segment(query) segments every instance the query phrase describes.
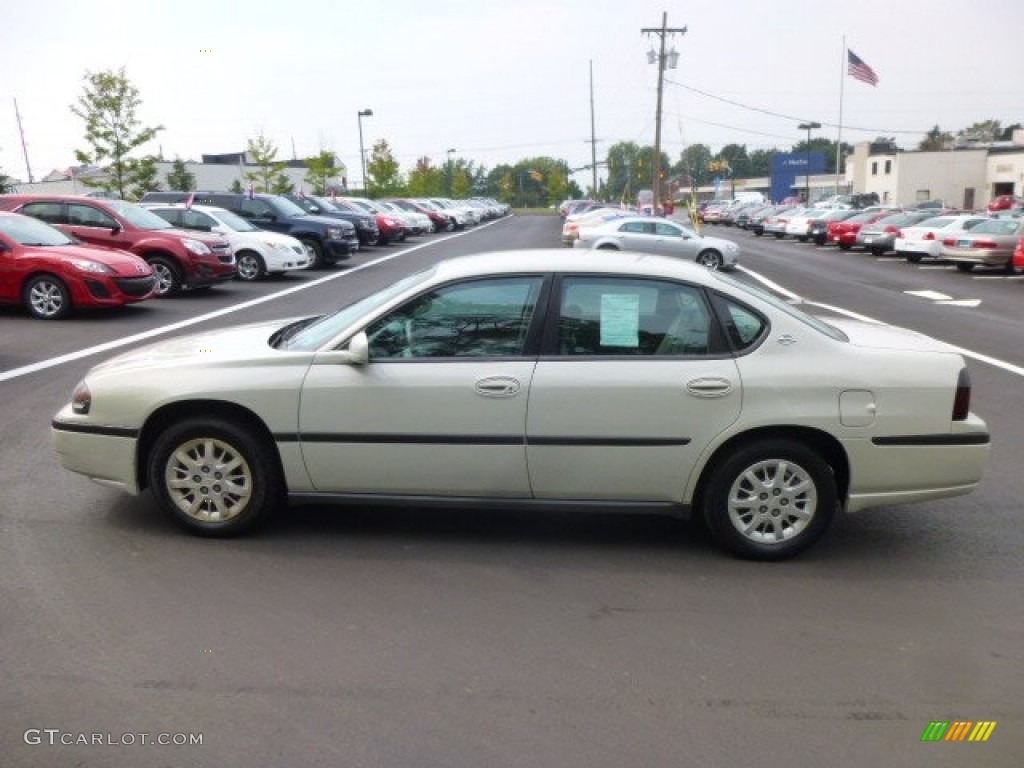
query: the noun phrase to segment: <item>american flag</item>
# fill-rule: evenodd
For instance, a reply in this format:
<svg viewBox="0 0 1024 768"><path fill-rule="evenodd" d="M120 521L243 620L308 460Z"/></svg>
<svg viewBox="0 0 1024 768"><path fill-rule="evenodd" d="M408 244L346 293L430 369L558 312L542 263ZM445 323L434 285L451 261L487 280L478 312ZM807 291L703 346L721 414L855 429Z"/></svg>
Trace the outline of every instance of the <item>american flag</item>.
<svg viewBox="0 0 1024 768"><path fill-rule="evenodd" d="M250 182L247 191L247 195L249 199L254 199L254 186L253 182Z"/></svg>
<svg viewBox="0 0 1024 768"><path fill-rule="evenodd" d="M874 70L854 53L852 50L848 50L848 74L861 81L873 86L877 86L879 79Z"/></svg>
<svg viewBox="0 0 1024 768"><path fill-rule="evenodd" d="M189 192L189 193L185 201L185 209L190 211L194 203L195 197L194 192Z"/></svg>

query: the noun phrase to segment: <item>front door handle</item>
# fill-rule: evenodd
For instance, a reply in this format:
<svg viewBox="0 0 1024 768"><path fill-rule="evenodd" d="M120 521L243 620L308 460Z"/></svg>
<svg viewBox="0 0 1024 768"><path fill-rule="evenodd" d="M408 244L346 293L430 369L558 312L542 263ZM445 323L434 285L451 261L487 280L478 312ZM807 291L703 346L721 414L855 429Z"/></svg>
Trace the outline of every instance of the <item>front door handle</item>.
<svg viewBox="0 0 1024 768"><path fill-rule="evenodd" d="M486 397L512 397L519 393L521 386L520 382L516 378L505 376L494 376L480 379L475 383L475 390L477 394Z"/></svg>

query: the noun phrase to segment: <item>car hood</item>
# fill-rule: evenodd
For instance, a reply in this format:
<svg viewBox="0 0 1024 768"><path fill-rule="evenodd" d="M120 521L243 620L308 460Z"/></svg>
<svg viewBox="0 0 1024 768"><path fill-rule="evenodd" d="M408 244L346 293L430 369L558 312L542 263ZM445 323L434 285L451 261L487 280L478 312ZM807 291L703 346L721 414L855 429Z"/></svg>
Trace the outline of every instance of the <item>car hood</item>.
<svg viewBox="0 0 1024 768"><path fill-rule="evenodd" d="M698 235L697 239L702 247L709 246L728 251L739 250L739 245L732 241L712 236Z"/></svg>
<svg viewBox="0 0 1024 768"><path fill-rule="evenodd" d="M957 349L946 343L921 333L901 327L862 321L841 317L829 316L820 318L847 335L850 344L860 347L909 351L928 352L958 353Z"/></svg>
<svg viewBox="0 0 1024 768"><path fill-rule="evenodd" d="M302 317L251 324L187 335L165 340L123 353L95 366L92 371L105 373L138 368L167 367L177 368L194 364L206 365L270 357L282 354L270 347L269 340L274 332Z"/></svg>
<svg viewBox="0 0 1024 768"><path fill-rule="evenodd" d="M63 245L61 246L34 246L26 247L25 253L37 257L46 257L62 259L83 259L103 264L111 268L120 276L140 277L152 274L152 270L143 259L128 252L111 248L102 248L79 245Z"/></svg>

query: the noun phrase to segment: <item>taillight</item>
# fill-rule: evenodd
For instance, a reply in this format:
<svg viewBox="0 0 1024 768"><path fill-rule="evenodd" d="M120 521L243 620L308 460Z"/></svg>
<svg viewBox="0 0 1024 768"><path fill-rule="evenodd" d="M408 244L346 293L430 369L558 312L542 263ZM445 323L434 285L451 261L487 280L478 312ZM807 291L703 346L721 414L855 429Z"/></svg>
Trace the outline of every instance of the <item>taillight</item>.
<svg viewBox="0 0 1024 768"><path fill-rule="evenodd" d="M971 391L971 383L967 368L962 368L959 374L952 412L952 421L962 421L967 419L970 407Z"/></svg>
<svg viewBox="0 0 1024 768"><path fill-rule="evenodd" d="M930 231L926 233L922 239L926 241L931 241L935 240L935 234Z"/></svg>
<svg viewBox="0 0 1024 768"><path fill-rule="evenodd" d="M952 238L947 238L942 241L942 245L944 246L951 247L955 245L955 240Z"/></svg>
<svg viewBox="0 0 1024 768"><path fill-rule="evenodd" d="M899 237L899 231L897 227L891 225L886 227L885 232L890 233L896 233Z"/></svg>
<svg viewBox="0 0 1024 768"><path fill-rule="evenodd" d="M975 240L971 243L971 247L976 248L994 249L998 247L997 243L995 241L987 240Z"/></svg>

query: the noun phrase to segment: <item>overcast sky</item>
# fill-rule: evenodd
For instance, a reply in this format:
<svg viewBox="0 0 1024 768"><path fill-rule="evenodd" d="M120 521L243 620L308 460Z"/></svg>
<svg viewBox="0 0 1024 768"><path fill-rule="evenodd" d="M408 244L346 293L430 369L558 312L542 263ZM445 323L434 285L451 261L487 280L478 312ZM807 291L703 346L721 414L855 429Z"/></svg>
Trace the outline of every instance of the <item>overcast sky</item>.
<svg viewBox="0 0 1024 768"><path fill-rule="evenodd" d="M51 0L0 4L0 171L19 179L28 179L13 104L17 100L35 178L74 163L74 149L85 149L83 122L71 113L87 72L121 68L141 91L143 123L165 125L151 151L198 161L200 154L238 151L261 132L277 144L281 158L333 150L356 176L359 163L358 110L374 110L363 122L365 146L385 138L405 171L422 155L443 164L447 149L486 167L539 155L565 159L573 169L590 161L589 61L593 63L598 159L617 140L654 144L656 66L647 63L647 50L658 41L640 34L643 27L660 27L665 9L670 27L688 27L687 34L670 39L680 54L678 69L666 73L662 147L674 160L687 143L785 148L805 137L795 126L802 120L817 120L834 140L838 121L841 78L845 84L843 140L854 142L892 134L908 149L934 124L953 131L985 118L1024 123L1024 85L1019 55L1024 29L1024 0L858 0L732 0L686 3L640 0L310 0L301 3L221 0L157 2L110 0ZM849 48L874 69L881 81L876 88L842 75L843 35ZM698 91L784 116L776 116L719 101Z"/></svg>

